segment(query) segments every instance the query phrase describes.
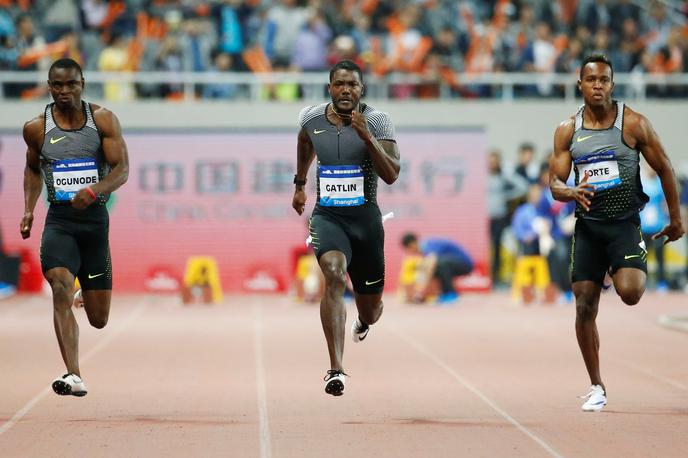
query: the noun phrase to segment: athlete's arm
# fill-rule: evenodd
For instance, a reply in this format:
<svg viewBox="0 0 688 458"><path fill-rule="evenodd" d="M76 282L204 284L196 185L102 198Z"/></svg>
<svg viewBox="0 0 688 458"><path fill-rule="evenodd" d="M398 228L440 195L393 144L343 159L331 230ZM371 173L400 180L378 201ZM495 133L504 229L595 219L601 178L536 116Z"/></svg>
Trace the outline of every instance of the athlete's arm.
<svg viewBox="0 0 688 458"><path fill-rule="evenodd" d="M128 180L129 165L128 152L126 144L123 138L120 124L116 116L110 111L104 108L94 106L94 120L99 130L102 140L102 146L106 162L110 165L111 169L110 173L97 183L90 188L94 195L103 194L110 194L124 184ZM88 191L82 189L73 197L72 204L76 209L81 209L85 208L96 200Z"/></svg>
<svg viewBox="0 0 688 458"><path fill-rule="evenodd" d="M32 120L26 123L23 129L23 134L24 140L27 146L26 159L26 163L24 171L24 195L25 207L23 216L20 225L20 231L23 239L29 239L34 217L33 214L36 204L42 190L42 180L40 166L40 153L43 134L43 121L40 117Z"/></svg>
<svg viewBox="0 0 688 458"><path fill-rule="evenodd" d="M587 212L591 203L590 199L594 194L593 189L595 187L587 182L588 176L586 175L576 187L570 187L565 184L570 174L572 165L572 155L570 149L570 144L574 129L574 119L570 118L559 125L555 131L554 140L554 148L552 157L549 164L550 170L550 187L553 197L557 200L565 202L573 200L577 201Z"/></svg>
<svg viewBox="0 0 688 458"><path fill-rule="evenodd" d="M649 165L655 170L661 181L669 212L670 222L658 233L651 238L656 239L664 236L668 237L665 243L677 240L685 233L681 219L677 183L670 160L667 156L656 132L646 117L629 109L625 125L629 131L630 137L635 140L635 148L641 152Z"/></svg>
<svg viewBox="0 0 688 458"><path fill-rule="evenodd" d="M390 184L394 183L398 179L400 168L400 154L396 142L389 140L377 140L373 134L369 131L367 121L364 114L353 110L351 124L359 136L365 143L375 169L378 175L385 183Z"/></svg>
<svg viewBox="0 0 688 458"><path fill-rule="evenodd" d="M298 135L297 148L297 165L296 180L305 181L308 171L315 156L315 150L305 128L301 128ZM292 206L300 216L304 211L307 198L304 185L296 184L292 204Z"/></svg>

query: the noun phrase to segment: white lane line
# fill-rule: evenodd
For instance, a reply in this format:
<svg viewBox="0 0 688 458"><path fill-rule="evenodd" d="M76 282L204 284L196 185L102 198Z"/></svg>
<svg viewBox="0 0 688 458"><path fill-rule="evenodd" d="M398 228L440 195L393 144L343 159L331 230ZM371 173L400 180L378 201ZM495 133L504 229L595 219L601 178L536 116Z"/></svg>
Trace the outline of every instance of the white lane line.
<svg viewBox="0 0 688 458"><path fill-rule="evenodd" d="M405 334L394 326L389 326L394 333L421 354L425 356L449 374L453 378L479 398L502 417L535 442L553 457L561 458L564 457L546 442L515 419L504 410L495 402L477 388L470 382L453 369L450 365L445 362L421 343Z"/></svg>
<svg viewBox="0 0 688 458"><path fill-rule="evenodd" d="M608 357L616 363L643 374L649 377L662 382L679 389L686 391L688 391L688 386L682 383L667 377L661 376L654 372L649 369L643 367L614 357Z"/></svg>
<svg viewBox="0 0 688 458"><path fill-rule="evenodd" d="M137 318L143 313L148 306L147 300L135 308L121 323L117 328L100 339L96 345L90 349L83 358L80 358L80 364L83 365L119 335ZM44 389L28 402L8 420L0 426L0 435L6 432L10 429L18 422L37 404L45 397L53 391L50 386Z"/></svg>
<svg viewBox="0 0 688 458"><path fill-rule="evenodd" d="M259 419L259 435L261 454L261 458L271 458L271 442L269 424L265 378L265 373L263 351L262 307L257 302L254 306L254 329L256 372L256 384Z"/></svg>

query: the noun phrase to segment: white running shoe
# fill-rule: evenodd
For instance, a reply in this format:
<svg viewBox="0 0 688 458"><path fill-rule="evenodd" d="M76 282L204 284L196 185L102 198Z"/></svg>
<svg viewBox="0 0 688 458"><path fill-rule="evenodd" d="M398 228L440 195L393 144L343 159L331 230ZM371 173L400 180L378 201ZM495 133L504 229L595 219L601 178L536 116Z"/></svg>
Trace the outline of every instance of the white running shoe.
<svg viewBox="0 0 688 458"><path fill-rule="evenodd" d="M80 288L74 293L72 306L76 308L82 308L84 303L82 291L82 289Z"/></svg>
<svg viewBox="0 0 688 458"><path fill-rule="evenodd" d="M587 398L586 402L582 405L582 410L588 412L598 412L602 410L607 403L607 399L605 390L599 385L592 385L587 395L580 396L581 399L585 399Z"/></svg>
<svg viewBox="0 0 688 458"><path fill-rule="evenodd" d="M370 329L369 325L363 323L357 318L353 323L351 329L351 336L354 343L360 342L366 338L368 334Z"/></svg>
<svg viewBox="0 0 688 458"><path fill-rule="evenodd" d="M325 383L325 392L334 396L340 396L344 393L345 385L345 376L346 374L339 370L328 370L326 375L324 379Z"/></svg>
<svg viewBox="0 0 688 458"><path fill-rule="evenodd" d="M71 395L81 397L87 395L87 389L82 379L78 376L74 374L66 374L54 380L52 384L52 388L55 393L59 395Z"/></svg>

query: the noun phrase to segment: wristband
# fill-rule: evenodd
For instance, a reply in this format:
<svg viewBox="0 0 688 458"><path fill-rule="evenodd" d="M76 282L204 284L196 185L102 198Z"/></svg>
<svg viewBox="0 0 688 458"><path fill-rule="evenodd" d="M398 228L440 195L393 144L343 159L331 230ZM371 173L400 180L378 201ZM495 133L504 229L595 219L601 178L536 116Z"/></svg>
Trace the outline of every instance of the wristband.
<svg viewBox="0 0 688 458"><path fill-rule="evenodd" d="M296 177L298 176L296 174L294 177L293 183L296 185L301 186L305 186L307 181L306 179L300 180Z"/></svg>
<svg viewBox="0 0 688 458"><path fill-rule="evenodd" d="M85 187L87 188L84 188L94 200L94 201L97 200L97 196L94 192L90 187Z"/></svg>

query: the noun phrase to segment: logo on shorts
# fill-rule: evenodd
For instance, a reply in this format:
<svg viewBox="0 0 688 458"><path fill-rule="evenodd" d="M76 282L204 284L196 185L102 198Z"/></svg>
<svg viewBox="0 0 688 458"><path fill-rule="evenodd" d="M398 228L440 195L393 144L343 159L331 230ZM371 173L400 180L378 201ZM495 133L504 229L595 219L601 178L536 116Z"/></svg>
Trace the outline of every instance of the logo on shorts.
<svg viewBox="0 0 688 458"><path fill-rule="evenodd" d="M381 278L379 279L371 282L366 280L365 283L366 287L367 286L373 285L382 281L383 279Z"/></svg>
<svg viewBox="0 0 688 458"><path fill-rule="evenodd" d="M88 277L89 279L93 279L101 276L105 274L104 273L100 273L100 274L93 275L89 274Z"/></svg>
<svg viewBox="0 0 688 458"><path fill-rule="evenodd" d="M639 257L642 256L637 254L635 255L625 255L624 259L627 260L633 258Z"/></svg>

